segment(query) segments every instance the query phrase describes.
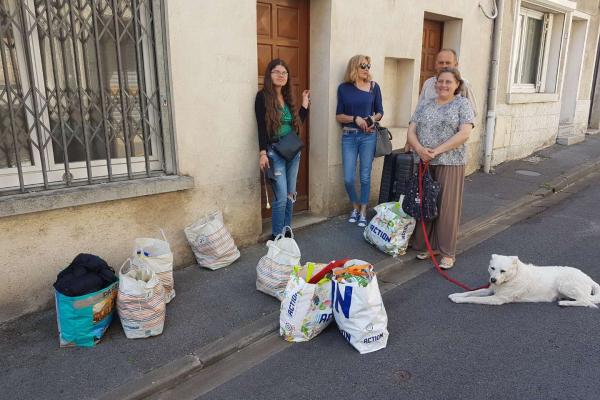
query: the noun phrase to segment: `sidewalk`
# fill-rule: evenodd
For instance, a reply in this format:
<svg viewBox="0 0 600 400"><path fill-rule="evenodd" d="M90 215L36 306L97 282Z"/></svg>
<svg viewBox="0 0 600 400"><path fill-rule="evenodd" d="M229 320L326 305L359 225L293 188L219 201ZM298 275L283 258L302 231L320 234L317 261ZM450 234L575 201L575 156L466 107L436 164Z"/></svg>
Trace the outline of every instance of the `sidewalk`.
<svg viewBox="0 0 600 400"><path fill-rule="evenodd" d="M175 272L175 285L177 296L167 307L167 318L163 335L154 338L133 340L126 340L117 317L100 344L91 349L77 348L59 349L54 309L30 315L0 326L0 352L3 356L0 381L0 392L3 398L20 399L42 398L46 399L133 398L181 374L215 362L236 350L278 328L278 301L255 290L255 268L257 260L267 252L263 242L243 249L241 259L223 270L211 271L192 266ZM473 173L466 180L461 229L461 236L502 213L560 189L569 183L600 167L600 136L587 136L585 142L569 147L555 145L523 160L508 162L496 168L495 174ZM294 232L302 253L302 261L327 261L338 258L351 257L367 260L378 270L408 266L415 256L411 254L393 260L364 241L361 229L346 222L344 215ZM460 269L460 257L456 265Z"/></svg>

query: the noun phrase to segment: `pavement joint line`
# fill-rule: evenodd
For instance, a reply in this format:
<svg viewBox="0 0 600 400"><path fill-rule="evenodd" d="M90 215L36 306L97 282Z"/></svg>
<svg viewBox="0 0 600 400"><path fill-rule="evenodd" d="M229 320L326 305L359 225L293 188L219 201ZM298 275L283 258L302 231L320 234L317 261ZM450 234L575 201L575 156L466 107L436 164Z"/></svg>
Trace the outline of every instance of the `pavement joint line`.
<svg viewBox="0 0 600 400"><path fill-rule="evenodd" d="M125 400L135 400L142 399L170 387L203 369L215 364L227 357L276 332L279 327L279 310L263 316L252 323L236 329L231 333L212 342L204 345L186 355L144 374L139 378L125 383L108 392L98 399L102 400L116 399ZM600 164L600 159L582 164L552 180L534 192L523 196L508 207L501 207L490 215L479 217L465 223L460 226L459 242L470 241L472 235L480 231L485 227L496 223L504 217L515 213L550 195L560 192L593 172ZM430 267L422 268L427 264L414 261L415 252L411 251L406 254L395 258L390 257L374 264L381 286L382 295L431 269ZM475 243L457 248L457 255L481 242L476 239ZM395 273L400 273L401 278L397 280L385 279ZM397 268L405 264L410 268ZM502 224L500 231L506 229ZM485 237L481 241L489 239Z"/></svg>

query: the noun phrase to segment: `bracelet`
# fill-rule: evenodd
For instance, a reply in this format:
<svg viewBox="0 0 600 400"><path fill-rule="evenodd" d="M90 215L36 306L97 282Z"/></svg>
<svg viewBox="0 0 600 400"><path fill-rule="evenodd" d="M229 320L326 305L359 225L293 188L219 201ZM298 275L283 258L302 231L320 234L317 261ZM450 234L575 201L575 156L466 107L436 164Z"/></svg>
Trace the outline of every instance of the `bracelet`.
<svg viewBox="0 0 600 400"><path fill-rule="evenodd" d="M352 122L355 124L356 124L356 120L357 116L355 116L357 115L353 116Z"/></svg>

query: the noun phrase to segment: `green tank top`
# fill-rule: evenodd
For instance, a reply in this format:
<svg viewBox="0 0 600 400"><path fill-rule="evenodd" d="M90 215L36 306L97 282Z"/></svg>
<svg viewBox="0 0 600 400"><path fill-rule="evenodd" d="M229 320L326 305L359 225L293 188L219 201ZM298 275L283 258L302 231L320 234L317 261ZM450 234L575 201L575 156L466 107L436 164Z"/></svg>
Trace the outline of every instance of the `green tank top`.
<svg viewBox="0 0 600 400"><path fill-rule="evenodd" d="M284 104L281 110L281 125L279 128L277 135L278 138L285 136L294 130L292 123L293 119L292 113L287 104Z"/></svg>

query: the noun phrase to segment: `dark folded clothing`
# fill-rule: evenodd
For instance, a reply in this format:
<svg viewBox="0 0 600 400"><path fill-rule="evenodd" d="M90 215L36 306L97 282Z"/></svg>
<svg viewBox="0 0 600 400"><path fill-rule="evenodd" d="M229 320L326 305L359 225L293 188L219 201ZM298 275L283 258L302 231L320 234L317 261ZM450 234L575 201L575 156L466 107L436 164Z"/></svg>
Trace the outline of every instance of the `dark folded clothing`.
<svg viewBox="0 0 600 400"><path fill-rule="evenodd" d="M59 273L53 287L62 294L71 297L80 296L98 291L114 283L117 279L113 269L101 258L94 255L82 253L75 257L69 266Z"/></svg>

